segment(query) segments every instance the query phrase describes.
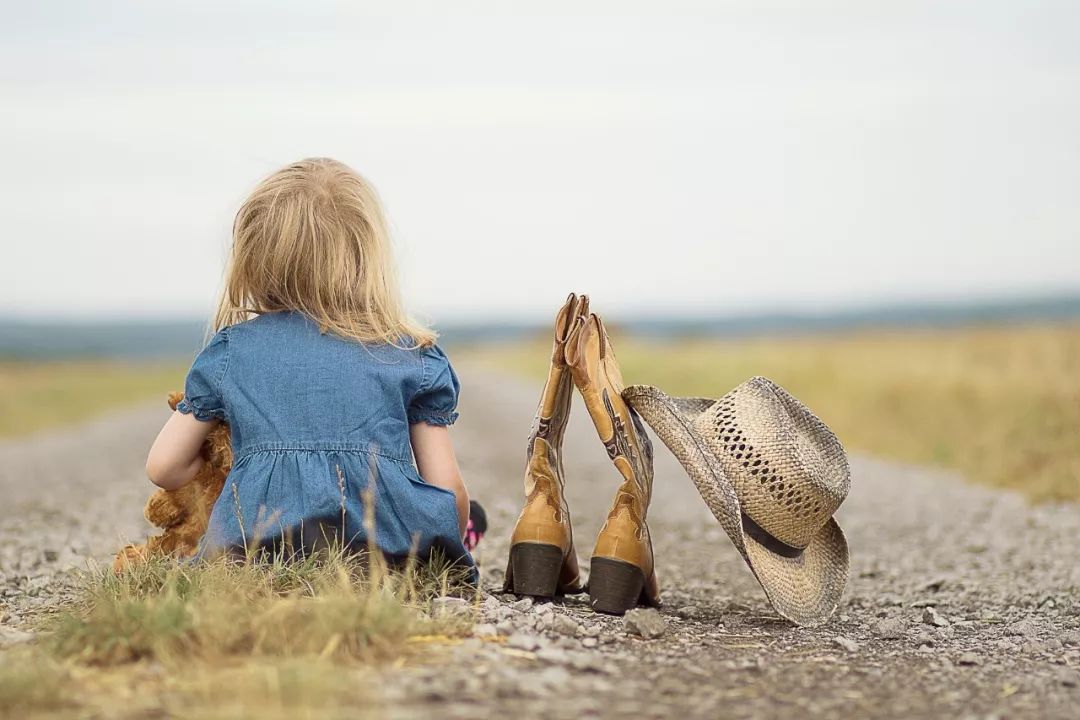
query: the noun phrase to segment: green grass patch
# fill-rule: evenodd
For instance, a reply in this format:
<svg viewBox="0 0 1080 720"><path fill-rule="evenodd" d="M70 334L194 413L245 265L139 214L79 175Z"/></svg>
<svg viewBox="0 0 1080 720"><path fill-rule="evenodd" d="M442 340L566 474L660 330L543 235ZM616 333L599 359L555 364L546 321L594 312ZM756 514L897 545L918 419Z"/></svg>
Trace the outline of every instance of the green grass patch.
<svg viewBox="0 0 1080 720"><path fill-rule="evenodd" d="M834 429L848 448L898 460L955 468L972 481L1018 490L1035 501L1080 499L1080 325L865 332L829 336L653 342L616 337L613 342L627 383L649 383L675 395L717 397L752 375L766 375L783 385L807 404ZM550 340L514 345L475 348L459 355L534 378L544 377L550 352Z"/></svg>
<svg viewBox="0 0 1080 720"><path fill-rule="evenodd" d="M93 418L109 410L154 400L162 402L169 391L182 389L187 368L186 364L174 362L133 363L89 360L50 362L0 362L0 437L21 436L52 427L66 425Z"/></svg>

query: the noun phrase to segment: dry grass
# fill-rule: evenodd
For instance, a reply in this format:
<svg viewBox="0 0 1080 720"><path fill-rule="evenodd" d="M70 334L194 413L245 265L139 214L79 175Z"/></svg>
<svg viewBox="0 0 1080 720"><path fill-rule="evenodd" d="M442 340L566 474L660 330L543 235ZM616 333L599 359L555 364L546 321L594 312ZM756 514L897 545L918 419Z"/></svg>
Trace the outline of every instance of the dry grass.
<svg viewBox="0 0 1080 720"><path fill-rule="evenodd" d="M722 341L692 340L665 343L616 338L615 346L627 383L652 383L673 394L716 397L751 375L765 375L779 382L814 409L834 429L849 448L891 458L958 469L972 481L1015 489L1036 501L1080 499L1080 325L980 328L934 331L864 332L844 335ZM470 353L474 358L535 377L545 373L548 343L539 343L477 349Z"/></svg>
<svg viewBox="0 0 1080 720"><path fill-rule="evenodd" d="M89 419L111 409L165 397L167 391L182 388L187 366L179 363L129 363L87 360L54 362L0 362L0 437L24 435L48 428Z"/></svg>
<svg viewBox="0 0 1080 720"><path fill-rule="evenodd" d="M73 713L94 716L122 705L131 716L263 717L344 717L345 709L372 705L365 679L374 663L408 660L418 640L462 636L471 629L473 614L441 613L433 608L433 599L453 591L474 599L474 591L461 583L454 570L435 564L412 564L401 570L389 571L382 562L332 552L320 558L297 561L240 562L227 560L181 566L161 560L118 577L107 571L88 573L80 600L45 623L39 643L0 655L0 717L48 717Z"/></svg>

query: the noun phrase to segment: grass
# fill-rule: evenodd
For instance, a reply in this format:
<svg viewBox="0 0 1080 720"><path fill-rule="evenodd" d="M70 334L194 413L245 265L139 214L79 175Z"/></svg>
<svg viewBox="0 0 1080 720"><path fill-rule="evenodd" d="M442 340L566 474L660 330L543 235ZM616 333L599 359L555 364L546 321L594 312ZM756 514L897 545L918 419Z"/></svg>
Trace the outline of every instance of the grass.
<svg viewBox="0 0 1080 720"><path fill-rule="evenodd" d="M0 437L22 436L45 429L90 419L108 410L158 399L163 403L168 391L182 389L187 365L167 362L128 363L111 361L86 360L47 362L0 362Z"/></svg>
<svg viewBox="0 0 1080 720"><path fill-rule="evenodd" d="M411 564L400 570L388 570L382 562L332 552L318 558L296 561L216 561L183 566L161 559L118 576L104 570L87 573L79 600L45 622L37 644L0 654L0 717L48 717L73 713L96 716L121 704L130 716L262 717L322 717L357 716L356 708L372 705L369 681L372 664L412 659L418 649L469 633L474 615L439 611L433 599L463 587L451 569L435 564Z"/></svg>
<svg viewBox="0 0 1080 720"><path fill-rule="evenodd" d="M1080 499L1080 325L1039 326L870 332L823 336L729 340L687 340L663 343L615 337L614 344L627 383L650 383L676 395L717 397L751 375L766 375L786 387L828 422L848 448L904 461L937 465L958 470L972 481L1017 490L1036 501ZM546 371L549 343L540 342L483 348L462 353L506 369L539 379Z"/></svg>

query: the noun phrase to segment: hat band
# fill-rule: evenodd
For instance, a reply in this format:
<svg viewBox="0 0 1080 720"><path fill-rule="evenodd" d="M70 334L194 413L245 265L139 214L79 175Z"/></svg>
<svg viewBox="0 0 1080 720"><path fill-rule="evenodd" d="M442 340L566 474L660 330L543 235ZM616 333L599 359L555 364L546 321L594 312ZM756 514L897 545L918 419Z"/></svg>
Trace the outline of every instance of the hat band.
<svg viewBox="0 0 1080 720"><path fill-rule="evenodd" d="M789 558L797 558L801 556L804 550L787 544L772 535L757 523L743 511L741 515L743 532L767 550L777 555Z"/></svg>

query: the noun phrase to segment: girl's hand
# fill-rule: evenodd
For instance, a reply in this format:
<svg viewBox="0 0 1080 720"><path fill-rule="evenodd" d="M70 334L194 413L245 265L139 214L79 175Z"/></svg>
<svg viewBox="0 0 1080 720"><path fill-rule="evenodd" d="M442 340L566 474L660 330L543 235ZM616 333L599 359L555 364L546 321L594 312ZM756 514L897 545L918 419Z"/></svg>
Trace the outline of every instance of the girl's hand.
<svg viewBox="0 0 1080 720"><path fill-rule="evenodd" d="M447 427L432 425L422 422L410 426L410 438L414 456L420 476L426 483L452 491L455 495L461 536L465 535L469 519L470 503L468 494L460 473L449 432Z"/></svg>
<svg viewBox="0 0 1080 720"><path fill-rule="evenodd" d="M214 428L218 421L199 421L192 415L174 411L157 437L149 453L146 464L147 475L154 484L166 490L174 490L184 486L194 478L204 463L201 453L201 449L210 431Z"/></svg>

